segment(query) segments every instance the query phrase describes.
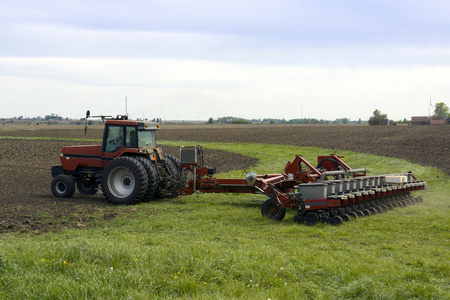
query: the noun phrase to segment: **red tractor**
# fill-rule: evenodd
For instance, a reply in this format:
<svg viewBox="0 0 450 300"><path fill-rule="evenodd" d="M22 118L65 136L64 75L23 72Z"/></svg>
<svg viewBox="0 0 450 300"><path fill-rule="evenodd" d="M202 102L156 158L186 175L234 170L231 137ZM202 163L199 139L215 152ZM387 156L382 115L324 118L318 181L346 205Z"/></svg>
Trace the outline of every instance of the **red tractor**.
<svg viewBox="0 0 450 300"><path fill-rule="evenodd" d="M105 122L102 145L77 146L63 147L60 152L61 166L54 166L51 171L53 179L51 185L51 189L54 196L60 198L69 198L75 193L75 186L82 195L94 195L100 188L107 201L116 204L133 204L143 201L149 201L155 197L170 197L177 196L182 178L181 168L177 157L163 153L156 145L155 131L159 130L160 126L156 123L152 122L128 120L127 115L122 115L115 118L100 116ZM90 115L88 110L86 120Z"/></svg>

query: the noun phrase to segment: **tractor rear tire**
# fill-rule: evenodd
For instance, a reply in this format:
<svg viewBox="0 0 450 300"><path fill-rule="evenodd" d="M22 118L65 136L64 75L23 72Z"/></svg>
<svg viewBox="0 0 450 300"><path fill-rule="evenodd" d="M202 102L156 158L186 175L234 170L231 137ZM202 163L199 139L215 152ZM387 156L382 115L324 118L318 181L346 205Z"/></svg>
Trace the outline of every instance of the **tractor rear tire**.
<svg viewBox="0 0 450 300"><path fill-rule="evenodd" d="M168 154L164 154L166 161L169 160L172 162L172 168L174 173L174 177L175 177L177 182L182 184L186 185L187 181L187 179L180 164L180 159L177 157L173 155Z"/></svg>
<svg viewBox="0 0 450 300"><path fill-rule="evenodd" d="M54 177L51 183L51 190L54 196L58 198L68 198L72 197L75 191L75 182L72 176L65 174L61 174Z"/></svg>
<svg viewBox="0 0 450 300"><path fill-rule="evenodd" d="M261 212L263 217L268 217L268 218L273 220L280 221L284 219L286 212L286 208L281 205L274 200L270 198L264 202L261 208Z"/></svg>
<svg viewBox="0 0 450 300"><path fill-rule="evenodd" d="M92 195L96 194L97 190L97 186L98 186L96 178L90 178L92 179L86 178L81 178L81 179L77 181L77 189L81 195Z"/></svg>
<svg viewBox="0 0 450 300"><path fill-rule="evenodd" d="M167 187L169 193L161 196L168 197L175 197L179 196L179 190L186 185L186 178L180 164L180 160L175 156L168 154L163 154L165 161L166 169L168 173L171 178L170 183Z"/></svg>
<svg viewBox="0 0 450 300"><path fill-rule="evenodd" d="M144 157L136 157L146 170L148 179L148 187L145 194L143 199L141 200L144 202L148 202L152 200L155 196L158 190L159 183L157 177L157 171L153 163L148 159Z"/></svg>
<svg viewBox="0 0 450 300"><path fill-rule="evenodd" d="M105 197L108 201L114 204L134 204L138 203L143 199L148 188L148 178L147 173L143 165L136 159L132 157L123 157L123 156L113 160L113 161L106 165L104 169L101 184L102 190Z"/></svg>

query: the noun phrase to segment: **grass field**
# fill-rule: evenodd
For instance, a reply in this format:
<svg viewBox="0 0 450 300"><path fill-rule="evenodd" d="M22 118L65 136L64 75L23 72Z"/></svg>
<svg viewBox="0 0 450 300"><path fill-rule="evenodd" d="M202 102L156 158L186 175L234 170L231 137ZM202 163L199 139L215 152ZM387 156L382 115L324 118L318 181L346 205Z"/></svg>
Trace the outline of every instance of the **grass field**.
<svg viewBox="0 0 450 300"><path fill-rule="evenodd" d="M253 299L450 299L450 268L449 219L450 178L437 169L418 165L397 159L339 151L345 157L344 161L354 168L365 167L371 175L412 170L419 178L428 181L428 190L415 193L425 199L422 203L355 220L336 227L322 224L309 227L292 222L295 211L289 210L283 222L276 222L260 217L260 201L267 199L260 195L228 194L197 194L176 199L169 199L120 208L120 215L112 221L102 220L97 222L93 228L82 228L38 235L14 233L0 236L0 299L138 299L161 298L228 299ZM333 154L334 150L276 145L215 143L201 143L207 148L234 152L259 158L259 163L250 170L259 173L281 172L288 160L292 160L295 154L302 154L307 160L315 162L317 154ZM242 171L233 171L219 177L242 177ZM196 145L194 142L160 142L167 145Z"/></svg>

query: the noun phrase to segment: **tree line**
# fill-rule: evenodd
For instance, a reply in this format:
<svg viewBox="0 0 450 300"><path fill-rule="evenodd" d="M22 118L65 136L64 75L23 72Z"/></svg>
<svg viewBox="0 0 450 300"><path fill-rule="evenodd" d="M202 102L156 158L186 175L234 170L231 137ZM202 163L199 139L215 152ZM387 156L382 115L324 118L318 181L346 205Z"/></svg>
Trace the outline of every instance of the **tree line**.
<svg viewBox="0 0 450 300"><path fill-rule="evenodd" d="M259 119L247 119L236 117L228 116L226 117L221 117L214 120L213 118L209 118L208 123L213 124L213 123L228 124L248 124L255 123L278 124L342 124L359 123L357 124L367 123L360 119L357 121L352 121L348 118L338 118L333 121L322 119L309 118L289 119L290 120L282 119L269 118Z"/></svg>
<svg viewBox="0 0 450 300"><path fill-rule="evenodd" d="M444 102L440 102L435 104L434 109L435 107L433 116L431 116L431 119L436 120L446 120L450 118L449 108ZM380 110L376 109L374 110L372 117L368 120L369 125L385 125L394 123L395 125L395 122L389 121L387 114L382 114Z"/></svg>

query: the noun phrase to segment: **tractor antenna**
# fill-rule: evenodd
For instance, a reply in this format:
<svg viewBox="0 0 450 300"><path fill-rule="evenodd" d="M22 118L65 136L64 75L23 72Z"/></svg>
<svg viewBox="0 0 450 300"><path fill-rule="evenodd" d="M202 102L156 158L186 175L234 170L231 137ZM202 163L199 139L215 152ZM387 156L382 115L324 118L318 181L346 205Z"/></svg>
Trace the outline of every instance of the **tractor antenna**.
<svg viewBox="0 0 450 300"><path fill-rule="evenodd" d="M127 107L127 96L125 96L125 115L128 116Z"/></svg>

